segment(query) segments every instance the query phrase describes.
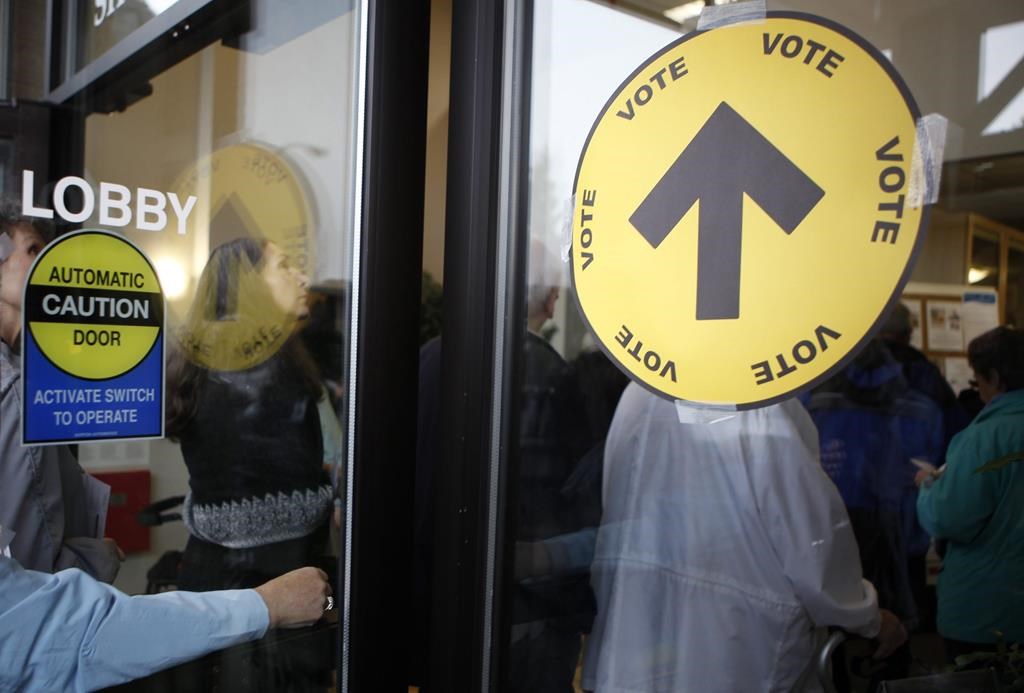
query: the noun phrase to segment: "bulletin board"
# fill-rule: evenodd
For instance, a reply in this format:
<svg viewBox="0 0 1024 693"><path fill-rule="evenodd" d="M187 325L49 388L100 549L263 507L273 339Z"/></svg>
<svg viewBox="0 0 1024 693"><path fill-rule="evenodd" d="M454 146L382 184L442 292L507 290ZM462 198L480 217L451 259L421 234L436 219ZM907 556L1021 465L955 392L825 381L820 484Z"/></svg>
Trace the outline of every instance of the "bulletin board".
<svg viewBox="0 0 1024 693"><path fill-rule="evenodd" d="M909 283L901 299L910 311L913 327L911 343L938 366L955 392L968 388L971 372L967 359L967 345L977 336L999 325L999 305L996 290L985 287Z"/></svg>

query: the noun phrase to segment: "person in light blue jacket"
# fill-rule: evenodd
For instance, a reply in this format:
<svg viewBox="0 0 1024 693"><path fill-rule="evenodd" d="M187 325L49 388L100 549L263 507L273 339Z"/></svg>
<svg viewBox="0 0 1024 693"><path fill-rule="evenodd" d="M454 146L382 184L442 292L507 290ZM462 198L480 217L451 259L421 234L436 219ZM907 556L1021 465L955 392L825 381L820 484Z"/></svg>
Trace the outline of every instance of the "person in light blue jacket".
<svg viewBox="0 0 1024 693"><path fill-rule="evenodd" d="M177 591L130 597L74 568L51 574L23 569L5 550L0 550L0 691L90 691L136 679L215 650L262 637L270 627L294 627L317 621L333 604L325 573L310 566L293 571L253 589L196 593Z"/></svg>
<svg viewBox="0 0 1024 693"><path fill-rule="evenodd" d="M947 657L992 648L1001 634L1008 643L1024 643L1024 508L1024 332L1001 326L978 337L968 346L968 360L974 372L975 384L985 407L973 422L951 441L943 473L920 472L915 480L921 487L916 509L922 526L935 537L950 541L938 582L938 629L946 640Z"/></svg>

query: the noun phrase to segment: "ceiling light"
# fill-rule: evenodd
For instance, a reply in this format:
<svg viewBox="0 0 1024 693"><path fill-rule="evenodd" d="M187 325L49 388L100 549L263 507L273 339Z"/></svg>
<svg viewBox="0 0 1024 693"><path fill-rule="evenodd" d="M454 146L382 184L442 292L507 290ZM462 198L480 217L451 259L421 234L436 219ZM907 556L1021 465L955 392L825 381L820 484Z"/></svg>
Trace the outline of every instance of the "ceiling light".
<svg viewBox="0 0 1024 693"><path fill-rule="evenodd" d="M982 269L971 267L968 272L968 280L969 284L975 284L979 283L985 279L991 274L991 270L987 269Z"/></svg>

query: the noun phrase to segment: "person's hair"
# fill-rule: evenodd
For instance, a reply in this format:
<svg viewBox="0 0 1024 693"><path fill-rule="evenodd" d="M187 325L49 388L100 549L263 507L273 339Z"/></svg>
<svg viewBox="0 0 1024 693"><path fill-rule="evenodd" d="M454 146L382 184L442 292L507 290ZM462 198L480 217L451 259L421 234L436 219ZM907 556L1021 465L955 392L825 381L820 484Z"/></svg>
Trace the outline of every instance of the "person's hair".
<svg viewBox="0 0 1024 693"><path fill-rule="evenodd" d="M204 320L217 321L234 318L237 311L238 273L241 267L251 267L257 272L262 271L267 242L263 240L258 240L248 237L241 237L219 246L212 251L200 281L200 289L207 286L212 282L216 288L212 295L201 295L198 300L205 300L206 304L200 307ZM242 262L243 255L247 262Z"/></svg>
<svg viewBox="0 0 1024 693"><path fill-rule="evenodd" d="M905 343L909 343L913 330L911 315L909 308L903 303L898 301L889 312L879 331L879 335L884 338Z"/></svg>
<svg viewBox="0 0 1024 693"><path fill-rule="evenodd" d="M531 319L543 313L552 290L557 287L539 285L532 285L528 287L527 300L527 317Z"/></svg>
<svg viewBox="0 0 1024 693"><path fill-rule="evenodd" d="M1024 388L1024 332L1004 326L995 328L973 339L968 346L968 361L972 369L989 379L994 371L998 375L1000 384L1008 391Z"/></svg>
<svg viewBox="0 0 1024 693"><path fill-rule="evenodd" d="M212 252L200 279L197 300L206 302L192 309L201 311L202 319L211 321L236 318L239 280L238 273L246 263L240 262L244 256L249 266L258 272L263 268L267 241L241 237L219 246ZM200 396L210 375L208 369L195 363L179 348L174 348L168 361L167 378L168 389L166 421L166 435L173 440L177 440L197 414ZM305 391L316 401L323 394L317 367L296 331L273 357L278 365L278 377L297 378ZM214 281L217 287L212 290L208 288Z"/></svg>
<svg viewBox="0 0 1024 693"><path fill-rule="evenodd" d="M49 220L36 217L27 216L23 214L20 202L15 198L9 195L0 195L0 233L7 233L12 236L14 228L20 225L28 225L47 243L53 239L54 235L53 225Z"/></svg>

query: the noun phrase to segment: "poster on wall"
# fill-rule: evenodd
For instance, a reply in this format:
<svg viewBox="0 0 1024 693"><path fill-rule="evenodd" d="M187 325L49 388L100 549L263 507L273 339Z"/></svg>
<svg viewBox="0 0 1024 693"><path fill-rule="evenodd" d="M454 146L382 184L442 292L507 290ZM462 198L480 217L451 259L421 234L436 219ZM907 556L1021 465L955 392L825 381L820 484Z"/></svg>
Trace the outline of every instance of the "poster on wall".
<svg viewBox="0 0 1024 693"><path fill-rule="evenodd" d="M927 327L928 339L927 350L960 352L964 350L965 343L963 326L962 305L959 301L947 301L929 300L927 304Z"/></svg>
<svg viewBox="0 0 1024 693"><path fill-rule="evenodd" d="M973 374L966 357L956 356L958 357L948 357L944 360L943 371L946 379L955 393L957 393L970 388L970 384Z"/></svg>
<svg viewBox="0 0 1024 693"><path fill-rule="evenodd" d="M45 248L33 264L24 293L22 394L24 406L22 437L23 444L83 443L102 440L159 438L163 436L164 348L164 298L155 269L143 252L130 241L107 231L85 230L62 236Z"/></svg>
<svg viewBox="0 0 1024 693"><path fill-rule="evenodd" d="M976 337L1000 325L997 298L995 292L964 292L962 310L965 348Z"/></svg>

